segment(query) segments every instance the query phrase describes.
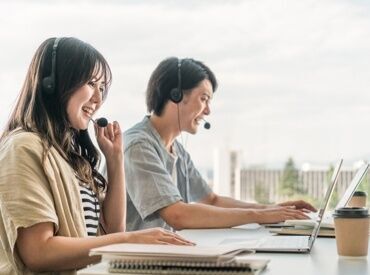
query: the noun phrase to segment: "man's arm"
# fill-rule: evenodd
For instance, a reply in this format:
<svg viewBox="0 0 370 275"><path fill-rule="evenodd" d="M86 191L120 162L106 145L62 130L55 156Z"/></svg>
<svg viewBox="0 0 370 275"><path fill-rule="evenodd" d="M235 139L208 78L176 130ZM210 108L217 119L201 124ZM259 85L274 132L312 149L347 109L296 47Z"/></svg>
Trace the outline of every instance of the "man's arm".
<svg viewBox="0 0 370 275"><path fill-rule="evenodd" d="M245 202L231 198L232 197L220 196L218 195L213 192L211 192L205 197L201 200L198 202L205 204L221 207L228 208L239 208L260 209L264 209L269 207L266 205L259 204L255 203L251 203Z"/></svg>
<svg viewBox="0 0 370 275"><path fill-rule="evenodd" d="M161 216L169 225L177 230L196 228L226 228L248 223L271 223L280 222L289 219L307 219L308 217L301 211L288 206L280 206L276 208L258 209L232 208L227 208L201 203L185 203L180 201L161 209L159 212Z"/></svg>
<svg viewBox="0 0 370 275"><path fill-rule="evenodd" d="M244 202L239 200L234 199L230 197L220 196L212 192L205 197L199 202L202 203L219 207L230 208L241 208L258 209L277 208L283 206L290 206L294 207L298 209L305 209L316 212L317 210L310 204L302 200L291 201L285 202L275 205L268 205L253 203Z"/></svg>

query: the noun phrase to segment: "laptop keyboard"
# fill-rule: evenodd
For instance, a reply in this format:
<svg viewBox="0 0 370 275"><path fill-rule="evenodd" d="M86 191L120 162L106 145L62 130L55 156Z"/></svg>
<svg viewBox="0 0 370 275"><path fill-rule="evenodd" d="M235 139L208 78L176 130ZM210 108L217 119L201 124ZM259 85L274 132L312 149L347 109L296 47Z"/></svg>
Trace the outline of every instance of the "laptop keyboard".
<svg viewBox="0 0 370 275"><path fill-rule="evenodd" d="M282 249L287 248L287 249L294 248L306 248L308 247L308 243L309 237L307 236L273 236L271 237L262 238L264 239L258 244L258 248L278 248Z"/></svg>

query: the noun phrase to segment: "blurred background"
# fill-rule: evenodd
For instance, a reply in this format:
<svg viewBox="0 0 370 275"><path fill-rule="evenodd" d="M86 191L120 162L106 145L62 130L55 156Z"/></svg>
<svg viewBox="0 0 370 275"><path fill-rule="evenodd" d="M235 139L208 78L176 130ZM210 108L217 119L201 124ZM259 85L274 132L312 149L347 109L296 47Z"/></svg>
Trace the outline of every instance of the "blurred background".
<svg viewBox="0 0 370 275"><path fill-rule="evenodd" d="M161 60L169 56L190 57L203 61L214 71L220 84L211 104L211 114L208 118L212 125L211 130L200 129L197 135L185 137L185 145L202 174L218 193L271 204L289 198L303 197L315 203L323 197L333 167L339 158L344 158L344 165L335 199L340 196L358 168L370 158L370 34L370 2L363 0L292 1L270 0L223 1L179 0L148 1L134 0L123 1L115 0L56 0L52 1L0 0L0 81L1 85L0 116L0 132L5 125L23 82L29 63L38 46L48 37L73 36L90 43L106 57L113 72L113 81L108 98L98 115L119 121L124 131L145 116L145 90L150 74ZM358 189L370 191L367 177Z"/></svg>

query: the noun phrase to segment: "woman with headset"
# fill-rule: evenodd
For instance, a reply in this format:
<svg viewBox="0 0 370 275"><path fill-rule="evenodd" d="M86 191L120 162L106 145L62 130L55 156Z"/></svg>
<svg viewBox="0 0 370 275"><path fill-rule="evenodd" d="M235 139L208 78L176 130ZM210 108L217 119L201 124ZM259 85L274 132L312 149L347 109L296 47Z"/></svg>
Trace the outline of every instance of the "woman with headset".
<svg viewBox="0 0 370 275"><path fill-rule="evenodd" d="M214 228L231 227L248 223L270 223L279 222L289 219L305 219L309 217L304 212L317 210L311 205L303 201L291 201L273 205L266 205L244 202L228 197L217 195L211 190L194 165L189 154L181 144L176 139L183 132L195 134L199 127L210 113L210 103L217 88L217 83L215 75L204 63L190 58L182 59L172 57L164 60L156 67L151 76L147 87L146 100L148 115L140 122L125 132L125 170L127 182L128 205L127 230L135 230L152 227L161 227L169 229L200 228ZM204 128L209 128L210 124L206 122Z"/></svg>
<svg viewBox="0 0 370 275"><path fill-rule="evenodd" d="M114 243L129 242L191 245L191 243L171 232L161 229L154 229L132 232L125 232L126 212L126 202L123 157L123 144L120 127L117 122L109 123L99 122L94 125L97 142L106 159L108 176L106 180L98 171L100 157L88 134L87 128L89 122L106 99L111 80L111 72L108 64L102 55L90 45L75 38L49 38L40 45L33 58L20 94L10 118L0 139L0 274L31 274L35 272L49 272L68 271L62 274L73 274L75 270L97 261L98 257L88 257L89 249Z"/></svg>

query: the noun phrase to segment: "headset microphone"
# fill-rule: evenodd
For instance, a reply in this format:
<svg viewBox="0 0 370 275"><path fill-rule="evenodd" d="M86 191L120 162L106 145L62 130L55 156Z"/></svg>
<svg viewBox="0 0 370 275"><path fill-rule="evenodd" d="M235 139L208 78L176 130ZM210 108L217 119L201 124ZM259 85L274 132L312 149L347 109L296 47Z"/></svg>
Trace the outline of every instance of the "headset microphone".
<svg viewBox="0 0 370 275"><path fill-rule="evenodd" d="M204 119L203 118L201 119L205 122L203 126L203 127L208 130L209 129L211 128L211 124Z"/></svg>
<svg viewBox="0 0 370 275"><path fill-rule="evenodd" d="M100 127L106 127L108 124L108 120L106 118L102 117L103 118L100 118L96 120L93 120L91 117L90 119L93 123L98 125Z"/></svg>
<svg viewBox="0 0 370 275"><path fill-rule="evenodd" d="M97 119L97 121L96 121L98 125L98 126L102 127L106 127L108 124L108 120L106 118L102 117L102 118Z"/></svg>

